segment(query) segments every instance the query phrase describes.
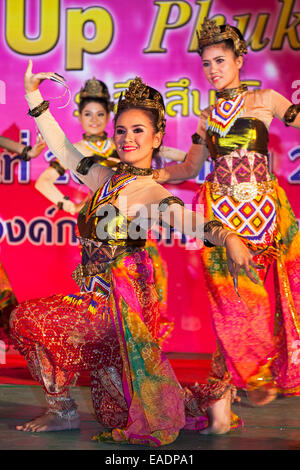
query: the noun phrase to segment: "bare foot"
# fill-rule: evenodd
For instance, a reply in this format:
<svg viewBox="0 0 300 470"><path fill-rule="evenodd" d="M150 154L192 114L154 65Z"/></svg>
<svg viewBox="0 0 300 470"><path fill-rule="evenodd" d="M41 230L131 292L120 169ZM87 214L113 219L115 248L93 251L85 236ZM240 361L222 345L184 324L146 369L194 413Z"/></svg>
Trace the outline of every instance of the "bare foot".
<svg viewBox="0 0 300 470"><path fill-rule="evenodd" d="M208 427L199 432L203 435L214 434L224 434L230 431L231 415L231 393L229 389L223 398L215 402L212 406L207 409L207 412L209 423Z"/></svg>
<svg viewBox="0 0 300 470"><path fill-rule="evenodd" d="M73 416L61 417L57 414L48 412L43 415L35 419L24 424L25 425L16 426L16 429L21 431L32 432L60 431L67 430L72 430L80 428L80 420L79 416L76 411Z"/></svg>
<svg viewBox="0 0 300 470"><path fill-rule="evenodd" d="M247 392L248 397L252 404L256 406L262 406L267 404L273 401L277 396L277 389L274 387L269 388L261 387L261 388L250 391Z"/></svg>

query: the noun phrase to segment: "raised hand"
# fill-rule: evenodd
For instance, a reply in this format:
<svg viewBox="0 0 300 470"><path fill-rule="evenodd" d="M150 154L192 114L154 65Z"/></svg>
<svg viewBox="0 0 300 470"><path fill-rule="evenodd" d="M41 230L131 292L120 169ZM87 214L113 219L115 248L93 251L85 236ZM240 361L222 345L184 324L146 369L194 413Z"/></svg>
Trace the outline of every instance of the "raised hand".
<svg viewBox="0 0 300 470"><path fill-rule="evenodd" d="M38 89L40 84L41 83L46 79L53 79L58 82L64 83L64 81L61 76L53 72L42 72L35 74L32 73L33 64L31 59L30 59L25 73L24 80L24 86L26 93L29 93L34 91Z"/></svg>

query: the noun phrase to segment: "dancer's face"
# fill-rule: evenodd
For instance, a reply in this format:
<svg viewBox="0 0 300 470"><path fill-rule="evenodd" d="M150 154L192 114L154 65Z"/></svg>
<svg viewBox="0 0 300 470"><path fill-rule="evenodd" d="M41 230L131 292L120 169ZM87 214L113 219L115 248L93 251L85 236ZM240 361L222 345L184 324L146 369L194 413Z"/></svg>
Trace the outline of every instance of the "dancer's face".
<svg viewBox="0 0 300 470"><path fill-rule="evenodd" d="M84 107L82 111L79 115L79 120L85 132L88 136L93 135L97 135L101 136L104 132L106 127L109 120L109 115L106 111L102 104L97 102L90 102Z"/></svg>
<svg viewBox="0 0 300 470"><path fill-rule="evenodd" d="M243 63L243 56L236 57L233 51L220 43L215 45L205 47L202 54L202 67L206 78L213 87L218 90L229 88L234 88L240 86L240 80L239 73Z"/></svg>
<svg viewBox="0 0 300 470"><path fill-rule="evenodd" d="M141 168L146 168L151 166L151 162L153 151L154 149L159 147L162 139L162 132L155 132L155 130L148 114L142 110L138 109L129 109L131 110L126 110L119 115L115 124L114 138L116 149L121 160L134 166Z"/></svg>

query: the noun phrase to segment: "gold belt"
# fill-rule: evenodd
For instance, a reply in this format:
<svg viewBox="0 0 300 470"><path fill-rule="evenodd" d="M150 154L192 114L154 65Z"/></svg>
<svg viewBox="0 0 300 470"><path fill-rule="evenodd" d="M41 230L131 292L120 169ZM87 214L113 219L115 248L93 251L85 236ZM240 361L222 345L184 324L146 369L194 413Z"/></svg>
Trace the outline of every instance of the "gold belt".
<svg viewBox="0 0 300 470"><path fill-rule="evenodd" d="M136 246L118 246L118 250L115 251L115 256L110 259L108 258L105 262L99 263L89 263L85 265L79 264L77 266L73 272L72 277L79 286L81 286L83 279L87 277L92 276L106 272L112 262L113 262L121 255L125 253L132 253L140 250L144 247Z"/></svg>
<svg viewBox="0 0 300 470"><path fill-rule="evenodd" d="M79 286L81 285L84 278L90 276L96 275L105 272L108 268L108 267L111 262L107 261L109 262L99 263L95 265L86 265L78 264L74 271L73 270L72 276L75 281Z"/></svg>
<svg viewBox="0 0 300 470"><path fill-rule="evenodd" d="M258 183L244 182L234 185L228 185L216 183L211 183L211 192L217 195L227 195L232 197L236 200L240 202L245 202L250 201L254 199L259 195L261 195L273 192L273 180Z"/></svg>

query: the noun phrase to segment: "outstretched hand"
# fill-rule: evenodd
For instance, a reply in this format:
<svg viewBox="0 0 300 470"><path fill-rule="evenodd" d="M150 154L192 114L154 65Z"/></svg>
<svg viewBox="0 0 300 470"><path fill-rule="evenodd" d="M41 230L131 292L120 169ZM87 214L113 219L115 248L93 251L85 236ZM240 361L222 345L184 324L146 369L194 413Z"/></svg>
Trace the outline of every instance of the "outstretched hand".
<svg viewBox="0 0 300 470"><path fill-rule="evenodd" d="M35 74L32 73L33 64L31 59L30 59L25 73L24 80L24 86L26 93L29 93L34 91L38 89L40 84L41 83L46 79L55 79L55 81L60 81L58 82L64 83L64 82L61 76L53 72L42 72Z"/></svg>
<svg viewBox="0 0 300 470"><path fill-rule="evenodd" d="M260 267L253 260L252 255L250 251L240 239L236 234L230 233L226 239L225 244L227 255L227 259L228 269L233 279L237 279L240 269L243 269L250 280L257 284L258 282L253 273L250 267L256 268Z"/></svg>

